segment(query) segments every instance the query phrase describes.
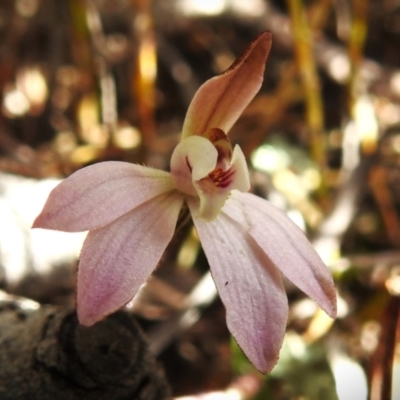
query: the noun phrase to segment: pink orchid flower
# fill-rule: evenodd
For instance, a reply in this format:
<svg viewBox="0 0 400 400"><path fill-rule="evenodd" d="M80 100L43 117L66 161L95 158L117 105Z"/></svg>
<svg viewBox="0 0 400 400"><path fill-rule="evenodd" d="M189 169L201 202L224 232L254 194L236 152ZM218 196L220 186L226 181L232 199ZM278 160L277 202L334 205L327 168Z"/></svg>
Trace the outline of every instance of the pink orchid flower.
<svg viewBox="0 0 400 400"><path fill-rule="evenodd" d="M43 210L34 223L34 227L72 232L89 230L80 258L77 285L77 310L79 321L84 325L89 326L122 307L130 301L158 264L166 247L173 236L180 210L186 202L212 271L213 278L225 307L228 328L250 361L262 372L270 371L276 363L285 332L288 314L288 302L281 276L281 272L315 301L333 318L336 313L336 297L331 275L300 229L282 212L265 200L246 192L250 189L249 175L244 155L238 145L232 149L227 133L262 85L265 64L271 45L271 34L265 31L249 47L242 56L224 73L207 81L197 92L188 110L183 127L182 138L172 154L171 173L125 162L103 162L82 169L73 174L52 191Z"/></svg>

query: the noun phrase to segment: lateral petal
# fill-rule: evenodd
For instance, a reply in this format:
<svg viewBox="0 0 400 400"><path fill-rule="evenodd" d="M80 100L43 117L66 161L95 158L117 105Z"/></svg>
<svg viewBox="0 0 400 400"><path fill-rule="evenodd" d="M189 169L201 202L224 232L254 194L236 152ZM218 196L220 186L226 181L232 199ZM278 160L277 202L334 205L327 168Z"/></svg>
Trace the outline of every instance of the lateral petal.
<svg viewBox="0 0 400 400"><path fill-rule="evenodd" d="M223 210L228 215L247 229L249 233L277 267L281 270L284 275L310 297L315 300L326 313L333 318L336 316L336 292L331 274L302 231L289 219L285 213L274 206L269 202L252 194L233 191Z"/></svg>
<svg viewBox="0 0 400 400"><path fill-rule="evenodd" d="M229 69L222 74L211 79L204 83L198 90L191 103L187 112L182 131L182 138L193 135L201 135L213 128L218 128L226 132L228 132L261 87L266 62L271 46L272 41L270 32L264 32L258 36L256 40L248 47L240 58L235 61Z"/></svg>
<svg viewBox="0 0 400 400"><path fill-rule="evenodd" d="M275 366L282 343L286 327L288 312L288 302L279 272L242 226L222 212L211 223L195 217L199 206L193 199L189 199L189 207L200 239L211 268L212 275L226 309L226 316L228 328L244 352L257 369L265 374Z"/></svg>
<svg viewBox="0 0 400 400"><path fill-rule="evenodd" d="M41 228L72 232L91 230L104 226L146 201L161 194L174 189L170 173L163 171L130 163L109 161L92 165L79 170L67 178L52 191L42 211L33 224L33 228Z"/></svg>
<svg viewBox="0 0 400 400"><path fill-rule="evenodd" d="M157 265L166 247L172 238L177 220L183 201L183 196L177 192L173 191L159 196L139 206L108 225L89 232L83 247L78 270L77 297L77 311L79 320L83 325L90 326L107 315L117 310L129 302Z"/></svg>

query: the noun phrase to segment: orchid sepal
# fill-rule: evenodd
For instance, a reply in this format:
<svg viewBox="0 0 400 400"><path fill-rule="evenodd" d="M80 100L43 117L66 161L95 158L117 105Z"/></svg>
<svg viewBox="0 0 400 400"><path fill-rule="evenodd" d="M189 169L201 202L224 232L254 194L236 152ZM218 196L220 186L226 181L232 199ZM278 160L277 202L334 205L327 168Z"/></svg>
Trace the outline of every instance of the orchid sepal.
<svg viewBox="0 0 400 400"><path fill-rule="evenodd" d="M222 210L233 219L243 226L281 272L311 298L315 300L324 311L332 318L336 318L336 293L334 284L331 274L300 228L281 210L261 198L250 193L242 193L238 191L234 191ZM283 243L288 244L286 252L282 248Z"/></svg>
<svg viewBox="0 0 400 400"><path fill-rule="evenodd" d="M205 82L197 91L188 109L182 130L182 139L192 135L202 135L210 129L218 128L227 133L257 93L262 85L266 61L268 57L272 42L272 37L270 32L263 32L258 36L238 59L223 73Z"/></svg>
<svg viewBox="0 0 400 400"><path fill-rule="evenodd" d="M191 198L188 204L193 220L211 269L212 275L225 308L228 328L239 345L249 359L258 370L263 373L269 372L277 362L285 331L288 315L288 302L280 274L262 250L248 234L245 228L232 219L223 210L213 221L208 222L196 217L200 205L197 199Z"/></svg>
<svg viewBox="0 0 400 400"><path fill-rule="evenodd" d="M141 285L145 282L157 265L166 247L172 238L180 210L184 199L183 195L174 190L154 198L122 216L106 226L89 232L84 244L78 269L77 298L77 312L80 323L86 326L92 325L106 316L121 308L133 298Z"/></svg>
<svg viewBox="0 0 400 400"><path fill-rule="evenodd" d="M170 174L165 171L124 162L110 161L95 164L79 170L60 183L50 194L43 209L34 222L33 228L40 228L58 230L68 232L76 232L96 229L106 225L148 200L173 189L174 187Z"/></svg>

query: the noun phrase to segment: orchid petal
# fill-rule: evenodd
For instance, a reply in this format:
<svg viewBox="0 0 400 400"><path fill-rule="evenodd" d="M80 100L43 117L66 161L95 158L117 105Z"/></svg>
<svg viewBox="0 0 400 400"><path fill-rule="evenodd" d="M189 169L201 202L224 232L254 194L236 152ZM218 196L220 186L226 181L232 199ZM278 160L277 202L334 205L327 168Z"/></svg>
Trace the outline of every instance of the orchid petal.
<svg viewBox="0 0 400 400"><path fill-rule="evenodd" d="M196 217L198 210L198 204L193 198L188 203L200 239L211 268L213 278L216 284L220 296L226 308L226 316L228 328L246 355L259 371L264 373L270 371L276 364L286 328L288 312L288 302L279 272L242 226L223 213L219 214L213 222L206 222Z"/></svg>
<svg viewBox="0 0 400 400"><path fill-rule="evenodd" d="M195 183L196 188L200 199L200 207L198 216L208 221L213 220L221 210L230 194L233 189L236 189L240 191L248 191L250 187L249 175L245 157L239 146L235 146L232 157L231 165L227 170L220 173L220 178L214 178L218 182L214 182L213 178L208 177L201 180Z"/></svg>
<svg viewBox="0 0 400 400"><path fill-rule="evenodd" d="M302 231L288 218L286 214L267 201L249 193L242 193L234 191L223 209L224 212L247 229L249 233L277 267L281 270L283 274L311 298L315 300L326 313L333 318L336 316L336 294L331 274Z"/></svg>
<svg viewBox="0 0 400 400"><path fill-rule="evenodd" d="M201 135L213 128L219 128L227 133L259 90L262 84L265 65L271 46L271 34L268 32L264 32L251 44L239 59L234 62L230 68L222 74L209 80L202 85L197 92L192 101L187 112L182 131L182 138L193 135Z"/></svg>
<svg viewBox="0 0 400 400"><path fill-rule="evenodd" d="M192 136L181 141L176 147L171 157L171 175L177 189L189 195L197 195L196 191L192 183L205 177L214 170L216 164L218 159L218 152L214 145L206 138L198 136Z"/></svg>
<svg viewBox="0 0 400 400"><path fill-rule="evenodd" d="M71 232L90 230L104 226L148 200L168 191L174 189L173 183L170 174L160 170L122 162L113 162L109 161L89 166L76 172L66 179L52 191L41 213L34 223L33 227L66 231Z"/></svg>
<svg viewBox="0 0 400 400"><path fill-rule="evenodd" d="M176 223L183 201L183 196L175 191L159 196L141 205L108 225L96 230L90 231L83 247L78 272L77 297L77 309L79 321L84 325L89 326L118 309L130 301L144 282L155 268L173 235Z"/></svg>

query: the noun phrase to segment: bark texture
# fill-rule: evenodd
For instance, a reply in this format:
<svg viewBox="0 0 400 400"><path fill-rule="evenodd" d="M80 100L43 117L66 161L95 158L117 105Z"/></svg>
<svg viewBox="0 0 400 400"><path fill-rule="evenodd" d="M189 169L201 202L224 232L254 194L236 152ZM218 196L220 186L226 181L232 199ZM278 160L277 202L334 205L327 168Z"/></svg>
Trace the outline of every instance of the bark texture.
<svg viewBox="0 0 400 400"><path fill-rule="evenodd" d="M120 399L161 400L169 398L169 389L164 377L158 368L155 361L149 352L147 344L139 328L132 317L125 313L119 312L89 328L79 325L74 311L50 306L32 310L20 308L17 303L3 302L0 306L0 400L65 400L80 399L107 400Z"/></svg>

